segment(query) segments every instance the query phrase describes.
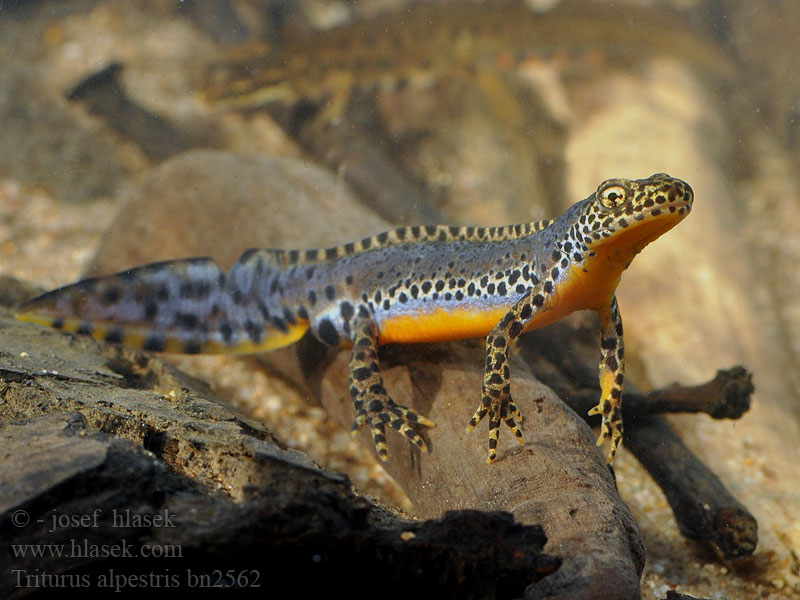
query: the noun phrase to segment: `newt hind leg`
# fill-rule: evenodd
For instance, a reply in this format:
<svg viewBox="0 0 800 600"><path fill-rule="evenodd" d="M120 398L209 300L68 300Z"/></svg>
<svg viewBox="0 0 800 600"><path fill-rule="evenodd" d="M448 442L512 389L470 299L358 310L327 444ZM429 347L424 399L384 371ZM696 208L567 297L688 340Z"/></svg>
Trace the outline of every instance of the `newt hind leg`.
<svg viewBox="0 0 800 600"><path fill-rule="evenodd" d="M360 314L353 322L353 352L350 363L349 378L349 387L356 414L352 430L353 436L368 422L379 459L385 462L388 458L385 430L386 423L400 433L424 452L428 452L427 445L422 437L412 427L418 425L434 427L435 423L411 409L394 402L385 388L380 370L378 355L378 326L372 318Z"/></svg>

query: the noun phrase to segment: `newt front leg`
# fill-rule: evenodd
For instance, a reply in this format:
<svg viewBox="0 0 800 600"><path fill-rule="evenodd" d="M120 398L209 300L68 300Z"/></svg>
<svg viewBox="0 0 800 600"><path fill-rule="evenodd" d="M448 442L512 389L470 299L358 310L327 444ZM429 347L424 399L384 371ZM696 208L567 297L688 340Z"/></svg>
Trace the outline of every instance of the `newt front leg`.
<svg viewBox="0 0 800 600"><path fill-rule="evenodd" d="M545 282L530 289L493 329L486 341L486 363L481 402L470 421L466 431L471 431L488 413L489 417L489 448L487 462L491 463L496 459L500 422L505 422L520 443L524 445L524 437L518 423L521 419L520 413L510 394L510 371L508 363L509 349L514 341L534 319L545 303L545 291L553 288ZM602 445L606 439L611 439L611 447L607 459L608 463L612 461L623 436L621 401L624 373L624 352L622 323L615 295L609 302L597 310L601 327L601 347L600 380L602 390L600 403L591 410L589 414L601 414L603 419L597 445Z"/></svg>
<svg viewBox="0 0 800 600"><path fill-rule="evenodd" d="M601 398L600 403L589 411L590 415L602 414L601 431L597 442L598 446L602 445L606 439L611 439L611 446L607 458L607 463L612 461L623 436L622 407L622 393L624 377L624 350L622 322L615 295L610 302L596 311L600 319L601 333L601 359L599 367L600 374Z"/></svg>
<svg viewBox="0 0 800 600"><path fill-rule="evenodd" d="M486 339L486 364L481 401L465 431L470 431L489 413L489 438L487 463L491 463L496 459L500 422L503 421L512 431L519 442L524 445L524 437L518 423L522 419L519 411L510 394L510 371L508 363L508 352L513 342L524 330L544 304L546 285L540 284L528 290L504 317L500 320Z"/></svg>

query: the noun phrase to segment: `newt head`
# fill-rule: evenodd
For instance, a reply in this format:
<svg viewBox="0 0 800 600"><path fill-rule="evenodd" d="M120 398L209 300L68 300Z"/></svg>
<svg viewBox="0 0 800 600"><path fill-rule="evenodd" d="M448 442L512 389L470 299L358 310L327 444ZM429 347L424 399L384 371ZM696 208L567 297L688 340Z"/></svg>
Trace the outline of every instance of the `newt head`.
<svg viewBox="0 0 800 600"><path fill-rule="evenodd" d="M691 211L693 191L687 183L663 173L639 180L611 179L603 182L594 194L571 207L561 218L566 226L561 247L569 253L570 267L562 271L564 280L559 287L555 298L549 303L560 308L549 319L556 320L571 311L605 305L614 293L624 270L644 247L680 222Z"/></svg>
<svg viewBox="0 0 800 600"><path fill-rule="evenodd" d="M673 227L690 213L693 201L693 190L686 182L663 173L657 173L643 180L611 179L603 182L587 201L578 220L577 236L596 256L613 262L624 270L636 255L648 244Z"/></svg>

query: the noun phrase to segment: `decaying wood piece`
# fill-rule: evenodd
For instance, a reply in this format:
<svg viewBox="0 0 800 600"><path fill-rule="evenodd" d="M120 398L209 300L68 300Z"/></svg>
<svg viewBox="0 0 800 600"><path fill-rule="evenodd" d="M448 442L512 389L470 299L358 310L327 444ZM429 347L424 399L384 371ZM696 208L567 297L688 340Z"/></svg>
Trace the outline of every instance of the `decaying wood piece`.
<svg viewBox="0 0 800 600"><path fill-rule="evenodd" d="M99 344L11 320L8 312L0 309L0 534L0 561L6 568L0 581L0 595L11 598L40 588L80 581L83 587L147 587L218 585L314 595L386 589L403 596L422 589L439 597L512 597L521 595L525 586L558 570L560 559L541 553L546 537L540 527L519 524L504 512L451 511L432 521L413 521L355 495L346 477L321 470L299 452L283 449L263 426L245 419L212 398L189 379L159 359L125 351L102 352ZM46 545L67 550L65 556L14 553L14 548ZM142 584L144 573L163 576ZM154 549L147 558L139 550Z"/></svg>
<svg viewBox="0 0 800 600"><path fill-rule="evenodd" d="M464 431L482 382L483 348L480 340L440 344L390 346L381 349L384 382L397 402L410 406L430 417L438 425L424 433L432 452L424 456L398 435L388 434L390 458L385 467L404 489L422 518L431 518L451 509L509 510L521 524L541 523L548 537L547 552L560 554L564 561L558 572L529 587L525 598L640 598L639 580L645 561L643 541L636 522L615 489L613 478L588 426L528 372L522 361L512 360L513 395L523 415L528 444L520 446L508 430L501 433L498 459L491 465L486 464L486 427L479 427L468 435ZM300 355L313 357L305 361L308 386L322 398L323 405L340 423L349 427L354 418L347 387L348 353L338 353L321 362L316 345L306 341ZM365 448L374 448L368 433L361 434Z"/></svg>
<svg viewBox="0 0 800 600"><path fill-rule="evenodd" d="M715 474L689 450L663 417L656 413L703 412L715 418L738 418L749 408L751 395L754 390L749 372L743 367L738 366L728 370L722 370L708 383L690 387L676 385L644 394L638 391L634 383L627 381L623 404L623 417L625 425L625 445L643 465L666 495L682 534L687 538L708 541L715 545L724 557L731 558L751 554L755 549L758 538L756 520L746 508L734 498ZM556 324L545 332L534 332L519 342L520 351L537 375L550 386L580 415L585 415L594 404L599 388L594 375L598 354L593 344L592 322L579 316L566 323ZM598 424L587 417L589 423Z"/></svg>

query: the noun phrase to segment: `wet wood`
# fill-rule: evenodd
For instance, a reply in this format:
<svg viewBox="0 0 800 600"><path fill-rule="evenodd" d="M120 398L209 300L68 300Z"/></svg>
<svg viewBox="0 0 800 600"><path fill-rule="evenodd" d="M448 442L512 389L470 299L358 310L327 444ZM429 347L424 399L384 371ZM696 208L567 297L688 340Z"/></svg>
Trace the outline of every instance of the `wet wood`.
<svg viewBox="0 0 800 600"><path fill-rule="evenodd" d="M528 588L527 598L639 598L639 580L645 559L643 542L637 524L617 492L611 474L589 428L548 389L531 376L522 360L512 359L513 394L525 419L523 426L528 443L520 447L507 429L501 432L498 460L487 466L487 426L483 423L468 435L463 431L478 402L483 375L484 351L480 340L443 344L391 346L381 352L385 385L397 402L411 406L431 418L438 425L424 433L432 452L426 455L412 449L406 440L392 431L387 434L390 458L384 467L406 491L420 517L429 518L455 508L510 511L522 524L541 523L549 537L544 551L556 553L565 561L557 573ZM354 415L347 385L348 353L337 353L320 362L318 354L301 346L301 355L315 356L304 365L308 384L331 415L348 428ZM370 433L362 431L359 437L365 448L375 453Z"/></svg>

